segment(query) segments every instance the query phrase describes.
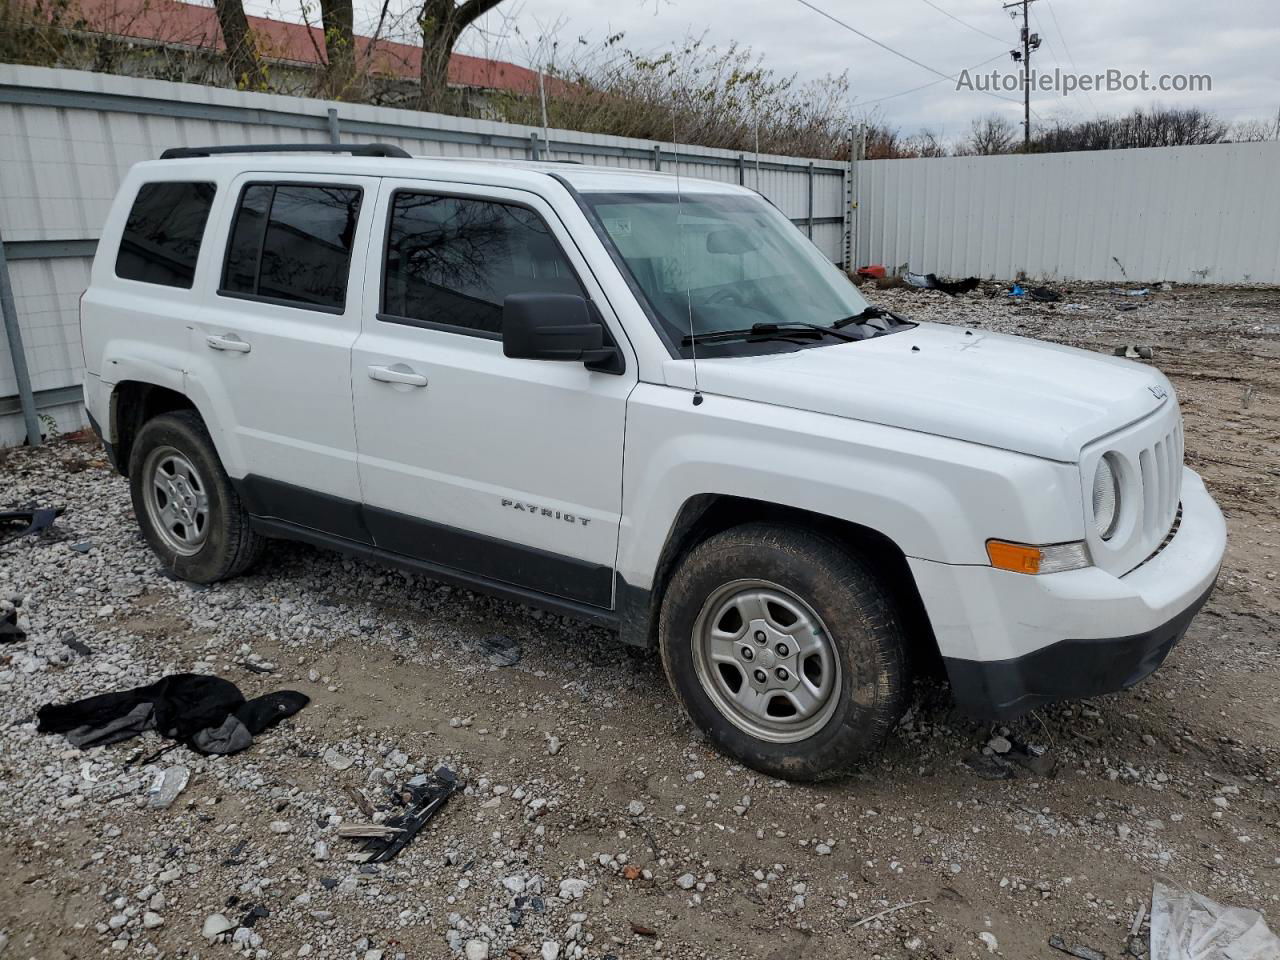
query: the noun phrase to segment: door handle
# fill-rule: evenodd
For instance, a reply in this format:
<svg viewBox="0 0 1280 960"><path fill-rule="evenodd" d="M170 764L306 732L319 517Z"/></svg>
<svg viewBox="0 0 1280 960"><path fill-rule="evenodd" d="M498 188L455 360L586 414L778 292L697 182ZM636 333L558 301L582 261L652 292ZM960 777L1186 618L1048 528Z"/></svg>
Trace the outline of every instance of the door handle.
<svg viewBox="0 0 1280 960"><path fill-rule="evenodd" d="M372 365L368 366L368 373L371 379L384 382L404 384L416 387L425 387L429 383L426 376L415 372L402 363L391 366Z"/></svg>
<svg viewBox="0 0 1280 960"><path fill-rule="evenodd" d="M222 336L213 335L205 337L207 346L215 350L247 353L251 351L251 344L233 335Z"/></svg>

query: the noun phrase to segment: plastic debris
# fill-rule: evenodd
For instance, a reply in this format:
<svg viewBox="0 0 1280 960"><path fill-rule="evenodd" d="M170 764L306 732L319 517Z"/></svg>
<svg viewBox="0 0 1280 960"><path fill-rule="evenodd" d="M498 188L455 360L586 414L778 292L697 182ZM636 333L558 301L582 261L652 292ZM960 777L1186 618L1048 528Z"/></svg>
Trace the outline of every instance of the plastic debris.
<svg viewBox="0 0 1280 960"><path fill-rule="evenodd" d="M170 807L188 783L190 778L190 772L188 768L179 765L171 767L157 773L148 790L148 804L151 809L166 809Z"/></svg>
<svg viewBox="0 0 1280 960"><path fill-rule="evenodd" d="M1118 288L1112 288L1110 292L1117 295L1128 296L1147 296L1150 292L1150 288L1145 287L1141 288L1128 289Z"/></svg>
<svg viewBox="0 0 1280 960"><path fill-rule="evenodd" d="M1150 960L1274 960L1280 956L1280 940L1269 929L1262 915L1255 910L1224 906L1195 892L1176 890L1156 881L1153 887L1150 922L1151 940Z"/></svg>
<svg viewBox="0 0 1280 960"><path fill-rule="evenodd" d="M405 812L389 818L381 824L378 836L361 836L352 838L364 840L359 853L352 857L367 863L381 863L392 859L413 840L416 835L460 787L455 773L447 767L440 767L431 775L422 774L414 777L402 788L393 794L393 800L405 807Z"/></svg>
<svg viewBox="0 0 1280 960"><path fill-rule="evenodd" d="M65 508L61 507L53 508L47 508L28 507L23 508L0 511L0 525L26 524L24 528L15 532L7 531L13 538L39 533L51 527L56 518L62 514Z"/></svg>
<svg viewBox="0 0 1280 960"><path fill-rule="evenodd" d="M886 268L882 265L876 264L872 264L858 268L856 272L857 276L861 278L869 278L871 279L882 278L886 276Z"/></svg>

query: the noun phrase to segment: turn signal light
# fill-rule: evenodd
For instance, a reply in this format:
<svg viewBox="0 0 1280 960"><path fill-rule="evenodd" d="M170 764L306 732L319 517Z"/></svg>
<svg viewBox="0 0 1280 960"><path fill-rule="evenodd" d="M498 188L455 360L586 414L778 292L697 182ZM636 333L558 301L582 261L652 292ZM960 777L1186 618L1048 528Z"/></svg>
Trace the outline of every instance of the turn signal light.
<svg viewBox="0 0 1280 960"><path fill-rule="evenodd" d="M1091 565L1085 543L1079 542L1039 546L1015 543L992 539L987 541L986 547L989 560L994 568L1022 574L1036 575L1084 568Z"/></svg>

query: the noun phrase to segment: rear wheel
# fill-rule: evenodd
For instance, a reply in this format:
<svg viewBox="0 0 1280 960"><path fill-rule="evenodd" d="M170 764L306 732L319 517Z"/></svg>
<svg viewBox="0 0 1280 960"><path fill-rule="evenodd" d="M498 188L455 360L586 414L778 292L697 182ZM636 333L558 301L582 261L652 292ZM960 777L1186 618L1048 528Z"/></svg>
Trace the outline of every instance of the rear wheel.
<svg viewBox="0 0 1280 960"><path fill-rule="evenodd" d="M680 565L669 584L661 612L660 645L670 682L690 717L720 749L763 773L808 781L841 773L876 750L900 712L905 670L903 635L887 591L859 557L831 538L799 528L754 523L718 534L694 549Z"/></svg>
<svg viewBox="0 0 1280 960"><path fill-rule="evenodd" d="M202 420L194 410L166 413L144 423L131 447L129 472L134 510L147 541L168 570L183 579L207 584L238 575L248 569L261 553L262 540L251 528L250 519L223 468Z"/></svg>

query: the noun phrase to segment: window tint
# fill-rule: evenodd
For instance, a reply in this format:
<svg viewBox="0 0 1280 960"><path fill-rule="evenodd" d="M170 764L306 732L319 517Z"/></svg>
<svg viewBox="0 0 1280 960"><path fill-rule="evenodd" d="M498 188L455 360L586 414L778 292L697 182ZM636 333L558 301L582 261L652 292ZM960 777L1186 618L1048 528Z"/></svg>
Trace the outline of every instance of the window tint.
<svg viewBox="0 0 1280 960"><path fill-rule="evenodd" d="M359 214L361 191L357 188L327 186L254 184L246 187L241 195L224 266L222 292L338 309L344 306L349 272L351 248Z"/></svg>
<svg viewBox="0 0 1280 960"><path fill-rule="evenodd" d="M555 292L585 295L564 255L542 218L525 208L493 202L398 191L393 202L384 275L383 312L394 316L500 334L503 299L510 294L530 292Z"/></svg>
<svg viewBox="0 0 1280 960"><path fill-rule="evenodd" d="M216 189L213 183L164 182L144 184L140 188L128 217L117 255L115 274L121 278L182 288L191 288L202 237Z"/></svg>

